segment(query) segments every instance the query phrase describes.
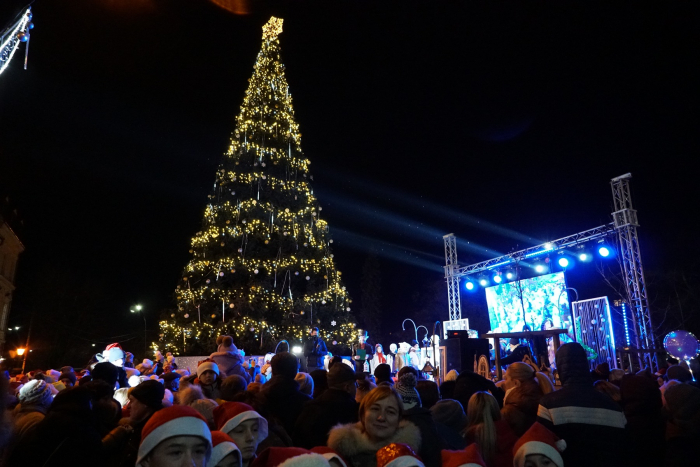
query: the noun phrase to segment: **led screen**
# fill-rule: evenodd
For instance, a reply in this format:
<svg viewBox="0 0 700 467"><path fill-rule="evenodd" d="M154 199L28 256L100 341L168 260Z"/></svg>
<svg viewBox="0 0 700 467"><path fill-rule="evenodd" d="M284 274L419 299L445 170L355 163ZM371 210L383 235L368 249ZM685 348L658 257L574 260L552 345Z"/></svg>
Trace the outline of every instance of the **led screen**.
<svg viewBox="0 0 700 467"><path fill-rule="evenodd" d="M561 292L566 288L564 273L558 272L527 279L496 285L485 289L491 328L491 332L519 332L523 330L525 322L532 331L550 328L562 328L571 330L571 317L567 294ZM523 305L526 311L523 316Z"/></svg>

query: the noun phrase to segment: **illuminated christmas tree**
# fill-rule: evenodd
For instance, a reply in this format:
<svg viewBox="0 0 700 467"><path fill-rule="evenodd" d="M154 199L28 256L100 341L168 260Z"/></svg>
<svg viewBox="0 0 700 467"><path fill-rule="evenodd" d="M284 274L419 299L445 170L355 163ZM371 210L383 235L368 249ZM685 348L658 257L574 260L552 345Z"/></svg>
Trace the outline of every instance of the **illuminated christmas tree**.
<svg viewBox="0 0 700 467"><path fill-rule="evenodd" d="M176 289L177 311L161 323L161 348L177 354L204 354L212 350L216 336L229 333L237 344L250 354L271 349L279 339L287 339L292 345L307 336L310 325L319 327L321 336L331 343L347 344L354 339L356 332L350 311L351 302L334 263L328 225L321 217L321 209L311 186L310 162L301 151L301 134L295 121L292 101L280 56L279 35L282 31L282 19L273 17L263 28L263 42L236 123L229 149L217 171L214 186L204 213L202 230L193 237L190 252L192 256Z"/></svg>

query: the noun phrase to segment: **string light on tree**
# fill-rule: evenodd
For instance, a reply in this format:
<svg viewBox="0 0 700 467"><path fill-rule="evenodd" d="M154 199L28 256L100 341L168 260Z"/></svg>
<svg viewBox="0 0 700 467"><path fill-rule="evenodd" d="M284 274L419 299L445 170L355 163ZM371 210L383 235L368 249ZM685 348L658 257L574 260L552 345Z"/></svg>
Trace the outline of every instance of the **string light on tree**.
<svg viewBox="0 0 700 467"><path fill-rule="evenodd" d="M208 196L201 229L192 239L190 250L191 258L176 289L177 310L175 317L161 322L162 349L182 354L190 346L210 342L221 333L233 334L237 346L248 349L271 348L278 339L301 340L307 335L309 326L317 324L324 339L345 344L355 340L356 332L349 305L352 301L343 284L330 247L333 242L327 222L319 217L320 207L311 185L310 162L302 152L299 126L294 119L292 100L280 55L279 35L282 31L283 19L273 17L263 28L263 40L227 151L217 171L212 192Z"/></svg>

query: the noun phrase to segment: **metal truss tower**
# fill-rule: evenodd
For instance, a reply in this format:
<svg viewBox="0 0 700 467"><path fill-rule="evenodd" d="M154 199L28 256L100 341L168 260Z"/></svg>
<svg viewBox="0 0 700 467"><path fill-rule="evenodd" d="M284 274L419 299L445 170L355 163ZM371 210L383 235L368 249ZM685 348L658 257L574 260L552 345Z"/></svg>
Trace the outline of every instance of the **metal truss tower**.
<svg viewBox="0 0 700 467"><path fill-rule="evenodd" d="M637 212L633 209L630 188L631 173L611 179L611 184L614 203L613 222L618 235L620 258L625 281L627 295L633 312L632 317L638 336L638 346L647 349L657 349L655 335L648 306L647 294L637 232L638 223ZM654 371L657 367L657 359L655 353L649 353L644 357L649 365Z"/></svg>
<svg viewBox="0 0 700 467"><path fill-rule="evenodd" d="M451 233L443 236L445 248L445 275L447 286L449 317L450 320L457 320L461 319L461 312L460 291L459 287L460 281L460 276L456 273L459 268L457 261L457 255L456 236Z"/></svg>

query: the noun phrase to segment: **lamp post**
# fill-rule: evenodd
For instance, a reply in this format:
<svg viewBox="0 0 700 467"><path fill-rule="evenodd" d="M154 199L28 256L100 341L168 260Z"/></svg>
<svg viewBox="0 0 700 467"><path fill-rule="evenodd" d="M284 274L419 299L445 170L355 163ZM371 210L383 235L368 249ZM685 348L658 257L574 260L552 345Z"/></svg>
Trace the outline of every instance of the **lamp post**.
<svg viewBox="0 0 700 467"><path fill-rule="evenodd" d="M145 312L141 313L144 321L144 358L147 358L148 353L147 336L147 324L145 314ZM131 308L131 313L139 313L143 311L143 307L140 305L136 305Z"/></svg>

